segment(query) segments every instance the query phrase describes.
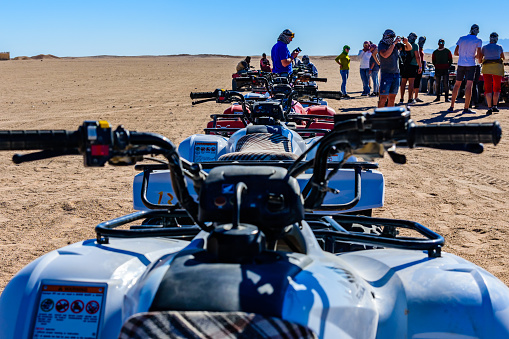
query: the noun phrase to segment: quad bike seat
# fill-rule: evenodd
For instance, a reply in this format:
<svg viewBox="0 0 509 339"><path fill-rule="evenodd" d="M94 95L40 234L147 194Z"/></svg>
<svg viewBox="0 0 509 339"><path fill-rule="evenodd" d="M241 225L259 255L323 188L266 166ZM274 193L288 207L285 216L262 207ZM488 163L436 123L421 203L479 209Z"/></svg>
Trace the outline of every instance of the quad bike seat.
<svg viewBox="0 0 509 339"><path fill-rule="evenodd" d="M290 140L281 133L281 129L276 126L255 125L251 125L246 128L246 135L240 138L236 146L235 152L225 154L219 157L218 161L228 161L249 160L253 161L288 160L296 160L299 156L291 152L292 149Z"/></svg>

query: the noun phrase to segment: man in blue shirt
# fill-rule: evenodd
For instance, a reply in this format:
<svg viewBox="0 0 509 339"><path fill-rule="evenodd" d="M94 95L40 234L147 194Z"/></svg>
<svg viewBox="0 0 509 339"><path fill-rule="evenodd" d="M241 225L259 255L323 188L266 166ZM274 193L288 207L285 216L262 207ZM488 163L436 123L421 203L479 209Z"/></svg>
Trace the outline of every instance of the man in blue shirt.
<svg viewBox="0 0 509 339"><path fill-rule="evenodd" d="M283 73L292 74L292 61L297 57L299 52L295 51L290 54L289 50L287 45L293 40L294 34L291 30L285 29L280 35L276 43L272 48L271 52L271 56L273 63L273 67L272 72L277 74Z"/></svg>

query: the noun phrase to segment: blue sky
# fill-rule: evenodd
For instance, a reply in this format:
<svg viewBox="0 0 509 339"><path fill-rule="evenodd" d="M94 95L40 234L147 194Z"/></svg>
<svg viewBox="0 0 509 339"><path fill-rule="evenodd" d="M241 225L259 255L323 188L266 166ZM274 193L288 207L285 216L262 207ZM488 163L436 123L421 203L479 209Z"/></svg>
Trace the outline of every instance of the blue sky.
<svg viewBox="0 0 509 339"><path fill-rule="evenodd" d="M360 49L364 40L379 41L384 30L391 27L399 35L407 35L413 31L428 38L424 49L435 48L439 38L444 38L447 46L453 46L459 37L468 33L471 24L476 23L480 26L480 39L487 41L491 32L496 31L501 38L509 38L509 0L480 3L472 0L458 1L370 1L294 1L256 1L248 2L225 0L218 1L128 0L57 1L53 0L0 0L0 51L10 51L12 56L33 56L39 54L53 54L58 56L137 55L200 54L260 55L263 51L270 54L270 49L283 29L290 28L297 34L289 49L300 46L306 55L335 55L340 53L343 45L349 44L354 52Z"/></svg>

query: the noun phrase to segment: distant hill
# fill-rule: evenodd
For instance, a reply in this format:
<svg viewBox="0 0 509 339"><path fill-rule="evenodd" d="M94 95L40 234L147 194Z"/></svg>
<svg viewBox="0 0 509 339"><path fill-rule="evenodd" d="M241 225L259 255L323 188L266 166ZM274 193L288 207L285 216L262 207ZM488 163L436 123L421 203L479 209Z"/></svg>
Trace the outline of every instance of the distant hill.
<svg viewBox="0 0 509 339"><path fill-rule="evenodd" d="M509 52L509 39L499 39L498 42L499 45L501 45L504 51L505 52ZM430 49L432 48L427 48L429 49L424 49L424 53L428 53L431 54L437 48ZM448 47L453 53L456 46L454 45L450 47ZM489 41L484 41L482 42L483 46L489 43Z"/></svg>

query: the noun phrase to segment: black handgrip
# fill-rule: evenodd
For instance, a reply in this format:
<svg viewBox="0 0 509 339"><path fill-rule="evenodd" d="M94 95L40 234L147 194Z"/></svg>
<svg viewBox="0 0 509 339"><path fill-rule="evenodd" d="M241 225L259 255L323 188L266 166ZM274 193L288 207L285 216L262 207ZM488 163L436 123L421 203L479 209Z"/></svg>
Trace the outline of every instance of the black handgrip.
<svg viewBox="0 0 509 339"><path fill-rule="evenodd" d="M487 143L498 144L501 138L502 131L499 122L497 121L491 123L472 123L450 124L434 124L417 126L413 124L409 126L407 140L409 147L430 145L464 144Z"/></svg>
<svg viewBox="0 0 509 339"><path fill-rule="evenodd" d="M327 99L333 99L340 100L343 95L342 92L338 91L317 91L316 94L317 97Z"/></svg>
<svg viewBox="0 0 509 339"><path fill-rule="evenodd" d="M313 77L309 79L312 81L317 82L327 82L327 78L323 78Z"/></svg>
<svg viewBox="0 0 509 339"><path fill-rule="evenodd" d="M191 92L190 94L190 98L193 99L197 99L204 98L202 99L209 98L215 98L216 96L216 91L212 92Z"/></svg>
<svg viewBox="0 0 509 339"><path fill-rule="evenodd" d="M6 131L0 131L0 150L46 150L65 149L78 148L80 139L78 131L56 130L8 130Z"/></svg>

